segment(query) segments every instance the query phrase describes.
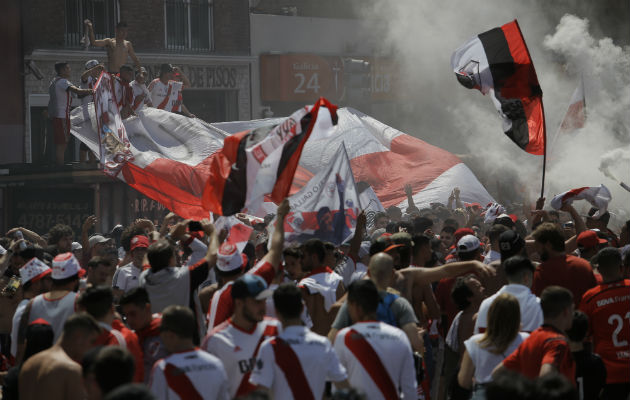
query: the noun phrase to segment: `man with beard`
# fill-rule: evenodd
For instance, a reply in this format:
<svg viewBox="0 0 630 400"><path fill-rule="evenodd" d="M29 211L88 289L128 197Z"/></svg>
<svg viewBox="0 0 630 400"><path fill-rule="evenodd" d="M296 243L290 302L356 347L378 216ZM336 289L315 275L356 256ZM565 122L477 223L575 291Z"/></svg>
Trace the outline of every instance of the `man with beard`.
<svg viewBox="0 0 630 400"><path fill-rule="evenodd" d="M258 351L261 343L269 337L275 336L279 333L280 324L276 319L265 318L266 308L266 298L272 295L272 291L268 289L268 285L264 278L258 275L250 274L245 274L232 283L230 292L233 303L233 313L231 317L214 328L204 340L201 348L218 357L223 363L227 374L230 398L245 396L257 388L249 381L252 371L257 365Z"/></svg>
<svg viewBox="0 0 630 400"><path fill-rule="evenodd" d="M556 285L567 288L572 292L574 301L577 305L585 292L597 285L593 270L588 261L566 254L564 236L558 227L552 223L543 223L532 234L535 240L536 251L540 255L542 263L536 269L532 286L532 292L539 297L545 287Z"/></svg>

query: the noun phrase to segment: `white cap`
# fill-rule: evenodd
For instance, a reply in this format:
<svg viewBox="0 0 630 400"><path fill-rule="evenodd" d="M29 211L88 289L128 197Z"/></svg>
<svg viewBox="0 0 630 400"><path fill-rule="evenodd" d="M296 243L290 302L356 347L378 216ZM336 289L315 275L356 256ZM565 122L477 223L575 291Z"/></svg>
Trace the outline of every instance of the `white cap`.
<svg viewBox="0 0 630 400"><path fill-rule="evenodd" d="M100 64L99 63L97 60L94 59L92 60L87 61L85 65L85 69L88 70Z"/></svg>
<svg viewBox="0 0 630 400"><path fill-rule="evenodd" d="M36 281L50 274L51 274L52 270L43 262L37 258L33 258L30 260L19 269L20 276L22 285L23 285L30 281Z"/></svg>
<svg viewBox="0 0 630 400"><path fill-rule="evenodd" d="M358 253L359 258L362 258L368 255L369 255L369 251L371 246L371 242L369 241L362 241Z"/></svg>
<svg viewBox="0 0 630 400"><path fill-rule="evenodd" d="M71 247L71 251L81 250L82 249L82 245L78 242L72 242Z"/></svg>
<svg viewBox="0 0 630 400"><path fill-rule="evenodd" d="M217 268L221 271L226 272L230 272L242 267L244 263L243 258L237 248L236 245L228 242L224 242L220 247L217 256Z"/></svg>
<svg viewBox="0 0 630 400"><path fill-rule="evenodd" d="M111 238L105 238L104 236L97 234L93 235L89 238L89 243L90 247L93 247L95 244L104 243L108 242L112 240Z"/></svg>
<svg viewBox="0 0 630 400"><path fill-rule="evenodd" d="M52 279L59 280L68 278L78 274L81 269L79 262L76 258L71 252L68 252L57 255L53 260Z"/></svg>
<svg viewBox="0 0 630 400"><path fill-rule="evenodd" d="M465 253L470 252L476 250L480 247L480 241L476 236L472 235L465 235L458 241L457 246L457 253Z"/></svg>

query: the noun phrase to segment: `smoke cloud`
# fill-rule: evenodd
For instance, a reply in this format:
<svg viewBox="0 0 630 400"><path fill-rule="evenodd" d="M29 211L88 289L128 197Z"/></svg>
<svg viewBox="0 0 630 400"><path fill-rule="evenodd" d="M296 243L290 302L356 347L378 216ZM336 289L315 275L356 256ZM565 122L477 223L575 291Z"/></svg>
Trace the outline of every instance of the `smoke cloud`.
<svg viewBox="0 0 630 400"><path fill-rule="evenodd" d="M565 114L572 94L583 77L585 83L587 123L581 130L558 138L548 159L545 195L549 201L556 194L575 187L607 185L613 193L612 211L628 203L628 194L600 170L600 161L608 175L629 182L630 178L627 147L630 142L630 50L617 45L609 38L597 39L592 35L588 19L566 14L561 18L552 16L563 15L567 2L558 3L552 11L550 2L489 1L479 2L444 2L436 0L373 0L361 3L366 17L366 33L379 47L380 53L397 58L402 68L400 81L409 95L407 110L390 123L401 130L462 156L463 161L470 165L493 196L503 202L518 202L539 197L542 166L542 157L529 155L521 150L502 133L501 122L489 97L476 90L467 90L458 83L450 67L450 56L455 49L475 35L517 19L529 48L543 92L549 144L553 141L557 128Z"/></svg>

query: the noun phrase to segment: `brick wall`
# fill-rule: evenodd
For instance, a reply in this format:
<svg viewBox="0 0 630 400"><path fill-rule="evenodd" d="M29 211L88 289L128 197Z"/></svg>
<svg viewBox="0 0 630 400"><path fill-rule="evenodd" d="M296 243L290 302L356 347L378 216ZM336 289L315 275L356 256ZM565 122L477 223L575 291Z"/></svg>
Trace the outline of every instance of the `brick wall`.
<svg viewBox="0 0 630 400"><path fill-rule="evenodd" d="M249 7L248 0L214 0L214 37L215 53L220 54L249 54L249 37L250 33L249 24Z"/></svg>
<svg viewBox="0 0 630 400"><path fill-rule="evenodd" d="M22 6L24 53L28 54L35 48L61 48L64 44L65 22L65 0L23 0Z"/></svg>
<svg viewBox="0 0 630 400"><path fill-rule="evenodd" d="M136 52L158 52L164 49L164 0L146 0L142 1L134 0L119 0L120 12L120 20L128 23L128 38L133 44Z"/></svg>

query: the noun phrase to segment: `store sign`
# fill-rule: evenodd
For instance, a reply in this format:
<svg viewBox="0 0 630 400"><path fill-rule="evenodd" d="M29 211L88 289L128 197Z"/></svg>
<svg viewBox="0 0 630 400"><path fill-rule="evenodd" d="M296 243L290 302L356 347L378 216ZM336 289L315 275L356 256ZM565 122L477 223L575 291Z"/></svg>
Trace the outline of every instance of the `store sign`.
<svg viewBox="0 0 630 400"><path fill-rule="evenodd" d="M338 56L323 56L308 54L288 54L286 55L261 55L261 96L263 101L304 102L310 102L319 97L325 97L331 101L338 101L342 98L344 91L344 82L343 59ZM392 60L385 58L363 57L353 57L362 59L369 62L371 66L371 100L393 100L396 93L396 82L398 67Z"/></svg>
<svg viewBox="0 0 630 400"><path fill-rule="evenodd" d="M94 213L94 193L92 189L74 188L70 189L56 188L14 188L11 192L13 208L10 214L12 218L9 226L21 226L41 234L49 231L54 225L59 224L69 225L75 231L75 238L80 234L82 225L86 218Z"/></svg>
<svg viewBox="0 0 630 400"><path fill-rule="evenodd" d="M214 66L178 65L191 82L191 88L229 89L234 89L238 88L238 68L233 66ZM148 76L155 78L159 78L160 65L148 66Z"/></svg>

